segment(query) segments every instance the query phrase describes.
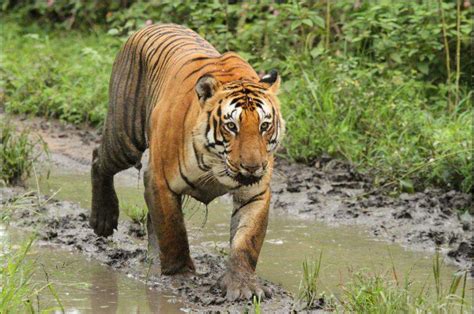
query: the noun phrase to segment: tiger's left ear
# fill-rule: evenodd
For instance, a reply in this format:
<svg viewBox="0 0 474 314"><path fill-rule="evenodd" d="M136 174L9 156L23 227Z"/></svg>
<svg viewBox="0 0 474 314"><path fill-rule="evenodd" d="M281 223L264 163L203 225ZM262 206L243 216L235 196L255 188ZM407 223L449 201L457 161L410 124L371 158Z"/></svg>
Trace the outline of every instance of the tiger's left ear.
<svg viewBox="0 0 474 314"><path fill-rule="evenodd" d="M269 85L268 90L275 94L278 92L280 85L281 80L279 75L277 71L273 69L273 70L270 71L270 73L265 75L261 78L260 83L265 83Z"/></svg>

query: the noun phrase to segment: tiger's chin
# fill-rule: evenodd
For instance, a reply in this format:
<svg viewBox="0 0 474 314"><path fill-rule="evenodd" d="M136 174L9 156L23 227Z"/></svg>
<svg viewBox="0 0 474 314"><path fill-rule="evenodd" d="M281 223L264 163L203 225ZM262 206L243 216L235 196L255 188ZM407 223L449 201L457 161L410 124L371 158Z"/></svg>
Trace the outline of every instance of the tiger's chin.
<svg viewBox="0 0 474 314"><path fill-rule="evenodd" d="M259 183L261 181L262 177L260 176L248 175L250 176L245 176L239 173L234 178L234 180L238 182L241 185L248 186Z"/></svg>
<svg viewBox="0 0 474 314"><path fill-rule="evenodd" d="M217 177L218 182L229 188L234 189L243 186L249 186L260 183L263 177L261 176L255 176L251 175L249 176L245 176L239 173L239 174L234 175L230 174L228 174L224 176Z"/></svg>

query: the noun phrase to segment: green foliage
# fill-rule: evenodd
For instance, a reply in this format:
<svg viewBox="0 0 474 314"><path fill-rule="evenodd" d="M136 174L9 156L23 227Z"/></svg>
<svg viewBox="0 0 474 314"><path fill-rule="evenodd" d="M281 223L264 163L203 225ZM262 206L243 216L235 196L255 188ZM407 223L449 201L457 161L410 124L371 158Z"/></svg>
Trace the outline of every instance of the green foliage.
<svg viewBox="0 0 474 314"><path fill-rule="evenodd" d="M320 276L322 256L322 251L318 260L311 263L306 260L303 263L303 276L300 285L299 289L298 302L303 309L310 309L321 308L322 305L321 300L324 300L324 295L323 295L318 282Z"/></svg>
<svg viewBox="0 0 474 314"><path fill-rule="evenodd" d="M32 237L30 240L23 243L21 247L16 249L8 248L2 246L2 250L0 254L0 281L1 285L0 294L0 313L44 313L53 311L55 308L41 309L34 305L40 295L46 288L52 294L58 305L58 309L64 312L63 308L55 290L51 283L41 286L32 283L31 279L35 271L35 262L28 260L27 255L30 251L34 240Z"/></svg>
<svg viewBox="0 0 474 314"><path fill-rule="evenodd" d="M4 31L1 35L5 46L2 52L1 83L4 87L5 93L5 107L8 112L19 113L31 113L48 117L53 117L74 123L86 122L96 125L101 124L105 117L107 105L107 95L108 81L114 56L120 44L119 40L105 36L85 35L75 32L71 32L66 36L56 33L51 35L36 27L32 27L26 31L11 22L4 26Z"/></svg>
<svg viewBox="0 0 474 314"><path fill-rule="evenodd" d="M472 108L469 108L469 100L472 96L471 92L463 91L462 100L451 115L446 113L446 103L441 101L445 96L444 90L437 90L438 95L433 95L436 87L407 76L398 71L391 71L389 76L374 77L372 70L363 69L359 61L355 59L329 59L311 67L305 64L298 65L303 77L284 82L281 98L284 116L287 123L286 154L296 160L308 162L324 153L344 158L352 162L362 170L371 171L375 176L375 182L385 179L391 184L396 183L403 187L410 184L419 190L429 183L469 191L472 187L472 130L468 126L472 124Z"/></svg>
<svg viewBox="0 0 474 314"><path fill-rule="evenodd" d="M299 296L297 300L302 308L298 310L305 310L319 308L326 311L333 311L340 313L468 313L470 304L466 304L466 283L468 276L467 270L453 274L449 287L444 288L440 280L443 269L440 255L436 254L433 258L433 281L431 285L426 281L421 288L415 288L409 274L406 274L400 282L394 265L389 273L383 274L374 274L366 270L358 272L351 272L349 281L341 286L342 293L337 296L326 297L318 282L321 272L321 255L318 260L310 263L306 260L303 264L303 270Z"/></svg>
<svg viewBox="0 0 474 314"><path fill-rule="evenodd" d="M446 73L443 61L444 46L441 39L442 31L437 1L425 1L421 2L413 1L382 1L369 5L366 1L359 11L353 13L343 26L344 37L348 44L346 49L368 57L369 61L385 64L390 68L396 68L405 72L415 70L415 74L431 81L435 80L442 81L446 80ZM464 10L461 17L462 21L461 36L463 61L462 59L463 70L465 74L473 64L469 54L469 50L472 44L469 38L472 30L472 22L469 16L469 10ZM451 47L455 48L456 32L456 17L455 0L442 4L445 12L448 32L448 38Z"/></svg>
<svg viewBox="0 0 474 314"><path fill-rule="evenodd" d="M354 273L350 282L342 287L344 292L339 299L338 309L342 312L359 313L468 313L469 309L465 297L466 288L465 283L468 275L467 271L453 274L452 280L449 288L443 289L440 279L442 272L439 253L433 259L433 289L427 289L426 285L418 291L413 288L409 276L405 276L403 282L398 282L395 269L394 271L394 278L378 274L372 275L366 272L362 272Z"/></svg>
<svg viewBox="0 0 474 314"><path fill-rule="evenodd" d="M1 131L0 138L0 180L9 185L13 185L22 184L25 179L29 176L33 166L33 164L39 157L42 151L38 151L40 147L46 151L46 146L40 137L35 141L31 141L29 138L29 131L25 130L18 134L16 134L12 125L1 121L0 126Z"/></svg>
<svg viewBox="0 0 474 314"><path fill-rule="evenodd" d="M133 204L125 203L120 207L122 207L126 215L134 222L143 225L146 223L147 215L148 211L146 207L140 206Z"/></svg>
<svg viewBox="0 0 474 314"><path fill-rule="evenodd" d="M107 84L113 59L122 41L139 28L151 23L172 22L187 25L198 32L221 51L234 50L241 54L259 71L277 68L284 78L281 96L282 108L287 124L287 135L284 145L284 156L309 163L323 153L349 160L361 170L373 172L376 183L409 191L421 189L430 184L467 191L472 190L472 120L473 112L469 82L470 69L474 66L470 52L474 47L471 39L473 23L466 8L462 7L458 14L454 1L362 1L360 7L354 7L354 1L316 1L275 3L267 1L229 3L225 1L97 1L64 0L51 2L31 1L12 1L3 7L10 14L1 36L5 46L1 69L6 109L12 112L26 112L55 117L74 123L87 122L97 126L103 122L107 105ZM60 31L45 31L30 25L39 20L46 26ZM86 34L71 30L65 35L64 29L93 29L94 33ZM10 19L29 21L22 28ZM460 28L458 33L456 25L458 16ZM455 80L460 75L459 85Z"/></svg>

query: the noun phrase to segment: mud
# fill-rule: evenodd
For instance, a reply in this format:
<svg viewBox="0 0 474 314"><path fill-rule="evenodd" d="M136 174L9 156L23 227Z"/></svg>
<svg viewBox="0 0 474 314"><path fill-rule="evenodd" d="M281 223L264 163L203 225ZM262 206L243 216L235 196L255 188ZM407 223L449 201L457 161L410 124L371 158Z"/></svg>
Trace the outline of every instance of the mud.
<svg viewBox="0 0 474 314"><path fill-rule="evenodd" d="M473 207L471 195L455 191L444 191L437 189L431 189L411 194L403 193L396 197L390 197L381 192L375 193L368 179L359 174L348 164L336 160L320 159L311 166L290 163L280 159L275 167L283 176L273 182L273 208L288 215L314 219L334 225L341 224L362 224L374 237L401 244L412 249L433 251L438 250L446 256L447 260L461 267L470 267L473 256L473 242L472 217Z"/></svg>
<svg viewBox="0 0 474 314"><path fill-rule="evenodd" d="M191 247L192 255L197 271L196 275L187 277L177 276L172 277L159 275L159 266L155 266L147 256L147 245L140 226L129 221L120 221L118 228L113 237L105 238L96 236L88 225L88 210L81 208L77 204L65 201L49 200L32 192L18 204L17 202L11 218L12 226L19 229L26 230L36 233L40 245L47 244L54 244L66 249L74 249L85 255L141 281L153 288L168 291L178 296L180 302L190 309L195 310L240 312L253 307L250 301L246 302L229 302L222 296L222 292L215 284L225 271L225 257L207 252L201 247ZM266 311L290 311L293 305L293 298L283 288L262 279L263 284L274 293L271 299L262 301L262 308ZM20 189L1 188L0 193L1 203L14 203L16 198L24 192Z"/></svg>
<svg viewBox="0 0 474 314"><path fill-rule="evenodd" d="M412 194L403 193L396 197L387 196L383 191L374 190L370 177L359 174L350 164L322 156L311 165L291 163L281 159L277 159L272 186L272 210L280 214L303 219L313 219L333 225L346 225L357 224L366 227L372 236L379 239L400 244L411 249L432 251L438 250L445 256L447 261L462 267L470 267L474 254L473 247L474 243L472 217L474 210L472 195L455 191L445 191L437 189L430 189ZM89 171L90 159L92 148L100 142L100 131L89 127L64 124L54 120L48 121L38 118L27 118L12 117L21 128L29 128L40 135L48 145L53 154L53 163L66 167L82 168L81 171ZM136 171L128 170L131 180L136 180Z"/></svg>

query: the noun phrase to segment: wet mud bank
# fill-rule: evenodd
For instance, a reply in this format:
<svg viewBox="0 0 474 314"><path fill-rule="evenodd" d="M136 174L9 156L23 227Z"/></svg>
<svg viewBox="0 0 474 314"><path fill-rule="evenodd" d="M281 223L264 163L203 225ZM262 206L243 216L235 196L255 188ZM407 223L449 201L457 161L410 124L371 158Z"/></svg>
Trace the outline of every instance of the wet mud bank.
<svg viewBox="0 0 474 314"><path fill-rule="evenodd" d="M397 243L412 249L433 251L438 249L445 256L447 261L462 267L470 267L474 256L472 216L474 210L471 195L455 191L448 192L437 189L431 189L411 194L403 193L396 197L390 197L381 192L375 193L370 183L370 179L358 174L348 163L328 159L316 161L312 166L290 163L284 160L278 160L276 178L272 184L273 198L273 209L287 215L321 221L331 225L341 225L356 224L364 226L374 238Z"/></svg>
<svg viewBox="0 0 474 314"><path fill-rule="evenodd" d="M179 302L185 305L189 310L223 311L239 312L253 308L251 301L245 302L228 302L216 284L219 278L224 274L226 262L224 256L212 253L200 246L191 246L192 257L196 266L197 274L192 276L160 276L159 271L159 265L153 264L147 256L147 245L144 227L136 223L126 220L121 220L117 229L112 237L107 238L95 236L88 223L89 211L80 207L74 203L46 198L31 191L25 196L25 190L18 188L1 188L0 193L1 205L14 204L14 209L11 214L11 227L35 233L37 237L39 245L56 245L68 250L75 250L108 266L112 269L120 271L147 284L149 287L170 293L177 296ZM263 300L261 306L265 311L290 311L293 305L293 298L288 292L279 286L262 279L263 285L272 291L273 297L267 300Z"/></svg>

